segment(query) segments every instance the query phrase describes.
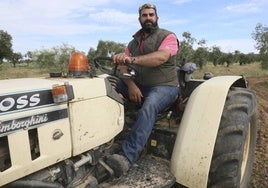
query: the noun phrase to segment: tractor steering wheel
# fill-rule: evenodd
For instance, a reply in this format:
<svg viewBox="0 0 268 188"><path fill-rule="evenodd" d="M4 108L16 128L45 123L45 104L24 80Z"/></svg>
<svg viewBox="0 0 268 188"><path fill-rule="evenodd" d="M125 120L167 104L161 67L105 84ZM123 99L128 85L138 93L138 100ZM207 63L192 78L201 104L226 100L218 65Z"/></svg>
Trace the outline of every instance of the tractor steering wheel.
<svg viewBox="0 0 268 188"><path fill-rule="evenodd" d="M117 64L113 67L112 68L105 66L105 63L103 62L111 61L109 62L113 61L112 57L108 57L100 56L95 58L94 59L94 63L95 67L101 71L102 72L109 75L118 77L119 78L135 78L135 77L137 73L136 69L131 65L128 63L124 64L128 67L128 73L123 73L123 74L118 70L118 66Z"/></svg>

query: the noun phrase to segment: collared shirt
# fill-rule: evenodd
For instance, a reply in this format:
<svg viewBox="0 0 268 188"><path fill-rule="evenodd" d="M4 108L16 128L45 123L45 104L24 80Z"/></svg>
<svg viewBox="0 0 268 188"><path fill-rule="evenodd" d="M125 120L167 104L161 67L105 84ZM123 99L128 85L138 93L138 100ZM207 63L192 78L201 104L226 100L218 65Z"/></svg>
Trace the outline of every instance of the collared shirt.
<svg viewBox="0 0 268 188"><path fill-rule="evenodd" d="M176 38L175 34L169 34L162 42L158 49L159 50L165 49L169 50L171 56L173 56L177 54L179 44L178 46L177 36ZM129 56L131 56L130 52L128 48L125 49L125 54ZM143 48L143 41L141 41L141 46L140 44L141 51Z"/></svg>

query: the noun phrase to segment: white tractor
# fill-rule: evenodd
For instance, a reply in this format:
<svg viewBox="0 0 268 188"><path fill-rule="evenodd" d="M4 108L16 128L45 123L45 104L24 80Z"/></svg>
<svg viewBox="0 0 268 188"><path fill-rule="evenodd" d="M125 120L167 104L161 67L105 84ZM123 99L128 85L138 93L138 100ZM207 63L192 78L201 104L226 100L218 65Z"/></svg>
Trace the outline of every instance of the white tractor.
<svg viewBox="0 0 268 188"><path fill-rule="evenodd" d="M255 93L248 88L248 84L243 76L222 76L201 80L192 79L188 80L183 79L189 72L183 69L178 69L178 76L180 84L180 93L176 102L169 108L159 115L159 119L156 123L147 144L136 165L132 167L126 175L116 178L112 169L106 162L107 157L117 151L122 141L129 132L138 107L123 100L114 88L117 79L135 76L135 70L129 65L130 74L119 75L116 67L110 69L105 66L112 59L108 57L98 57L94 59L95 66L104 73L94 77L88 73L88 59L81 53L73 53L70 58L68 76L53 74L46 78L29 78L0 80L0 186L7 187L91 187L189 187L194 188L217 187L225 187L246 188L250 182L256 138L257 122L257 105Z"/></svg>

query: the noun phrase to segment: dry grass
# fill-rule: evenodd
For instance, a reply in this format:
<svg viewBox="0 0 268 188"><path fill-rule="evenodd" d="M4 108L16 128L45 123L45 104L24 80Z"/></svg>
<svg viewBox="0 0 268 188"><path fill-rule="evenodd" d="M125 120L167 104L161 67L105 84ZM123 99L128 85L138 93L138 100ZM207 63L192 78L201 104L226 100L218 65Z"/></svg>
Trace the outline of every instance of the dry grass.
<svg viewBox="0 0 268 188"><path fill-rule="evenodd" d="M268 70L262 70L261 67L260 63L252 63L254 64L249 64L240 66L239 64L233 64L229 67L223 66L215 66L211 64L208 64L201 70L198 69L194 74L194 77L197 78L202 78L205 72L211 72L214 76L227 75L243 75L246 77L263 77L268 76Z"/></svg>
<svg viewBox="0 0 268 188"><path fill-rule="evenodd" d="M28 65L26 64L22 64L18 65L14 68L12 64L8 63L4 63L0 65L0 79L4 79L19 78L24 78L37 77L41 77L48 76L49 71L45 69L41 69L34 63Z"/></svg>

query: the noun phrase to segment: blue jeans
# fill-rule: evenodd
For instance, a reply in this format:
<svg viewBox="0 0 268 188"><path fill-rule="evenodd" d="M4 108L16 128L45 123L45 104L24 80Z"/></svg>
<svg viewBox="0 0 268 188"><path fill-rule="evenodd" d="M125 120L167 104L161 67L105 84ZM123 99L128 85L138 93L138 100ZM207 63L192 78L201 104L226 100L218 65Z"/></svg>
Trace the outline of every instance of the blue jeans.
<svg viewBox="0 0 268 188"><path fill-rule="evenodd" d="M130 134L127 138L123 143L121 147L121 154L127 157L131 164L134 164L137 160L140 154L147 142L157 118L158 113L159 113L172 104L176 99L178 95L179 88L175 86L158 86L146 88L139 86L140 89L143 95L143 101L142 105L137 114L136 120L131 130ZM121 93L124 97L128 97L127 86L120 80L117 85L117 92Z"/></svg>

